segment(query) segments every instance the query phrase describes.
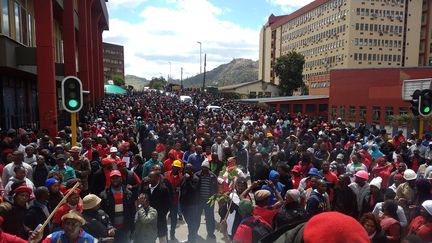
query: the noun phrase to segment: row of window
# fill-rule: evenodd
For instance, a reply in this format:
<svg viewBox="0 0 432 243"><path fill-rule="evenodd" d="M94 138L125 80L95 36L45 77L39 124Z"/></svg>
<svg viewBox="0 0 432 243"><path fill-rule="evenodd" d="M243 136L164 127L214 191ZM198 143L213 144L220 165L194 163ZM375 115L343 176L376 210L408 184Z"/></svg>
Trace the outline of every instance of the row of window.
<svg viewBox="0 0 432 243"><path fill-rule="evenodd" d="M318 112L320 113L324 113L328 112L328 104L317 104L319 105L313 104L305 104L305 109L303 112L303 104L291 104L293 105L287 104L280 104L280 111L286 113L292 112L295 113L313 113L317 111L317 105L318 107Z"/></svg>
<svg viewBox="0 0 432 243"><path fill-rule="evenodd" d="M108 49L104 49L103 52L105 54L115 55L119 55L123 56L123 52L121 51L112 50Z"/></svg>
<svg viewBox="0 0 432 243"><path fill-rule="evenodd" d="M401 55L383 54L375 54L368 53L370 54L364 53L354 53L354 60L363 61L372 61L397 62L401 62Z"/></svg>
<svg viewBox="0 0 432 243"><path fill-rule="evenodd" d="M353 42L355 46L375 46L390 47L401 48L402 46L402 41L398 40L387 40L375 39L359 38L355 38Z"/></svg>
<svg viewBox="0 0 432 243"><path fill-rule="evenodd" d="M118 68L114 68L104 67L104 72L115 73L123 73L123 70Z"/></svg>
<svg viewBox="0 0 432 243"><path fill-rule="evenodd" d="M344 46L345 41L344 40L341 40L337 41L320 46L307 50L300 52L299 53L306 57L328 51L336 49Z"/></svg>
<svg viewBox="0 0 432 243"><path fill-rule="evenodd" d="M330 82L328 81L324 81L326 82L314 82L310 83L310 86L308 87L313 88L325 88L330 87Z"/></svg>
<svg viewBox="0 0 432 243"><path fill-rule="evenodd" d="M319 59L306 62L305 61L304 68L309 68L317 66L321 66L328 67L335 63L339 62L343 62L344 58L344 56L343 54L339 54L334 56L326 57Z"/></svg>
<svg viewBox="0 0 432 243"><path fill-rule="evenodd" d="M341 7L345 2L346 4L346 0L332 0L326 3L325 3L301 16L298 17L290 21L286 24L288 26L285 28L291 28L291 26L296 26L304 23L311 20L312 18L317 17L318 17L323 13L328 10L337 9Z"/></svg>
<svg viewBox="0 0 432 243"><path fill-rule="evenodd" d="M369 0L367 1L376 2L383 2L388 4L392 3L390 4L398 4L403 5L405 1L406 0Z"/></svg>
<svg viewBox="0 0 432 243"><path fill-rule="evenodd" d="M18 42L28 46L34 46L34 37L33 39L34 31L34 20L31 14L27 11L28 7L27 4L29 3L26 1L13 1L13 4L11 5L8 0L1 0L0 3L1 14L0 15L0 31L1 33L14 39ZM12 36L12 28L14 28L14 36Z"/></svg>
<svg viewBox="0 0 432 243"><path fill-rule="evenodd" d="M323 75L328 75L329 72L327 71L318 71L320 72L309 73L304 75L304 79L307 80L309 80L309 78Z"/></svg>
<svg viewBox="0 0 432 243"><path fill-rule="evenodd" d="M345 20L348 12L348 10L344 10L339 12L325 18L303 27L295 31L288 31L293 28L295 27L288 28L285 24L282 28L282 33L289 32L288 34L282 36L282 40L289 40L297 38L300 36L302 36L307 33L321 28L322 27L339 20L340 19L341 19Z"/></svg>
<svg viewBox="0 0 432 243"><path fill-rule="evenodd" d="M355 121L356 114L359 114L360 121L366 121L367 110L367 106L349 106L348 108L345 106L332 106L331 113L331 117L338 117L347 118L348 121ZM372 106L372 121L379 122L381 118L382 111L383 109L385 114L384 118L386 122L389 122L394 114L394 107L386 107ZM399 107L399 115L404 115L408 114L408 109L405 107Z"/></svg>
<svg viewBox="0 0 432 243"><path fill-rule="evenodd" d="M112 59L107 58L103 58L103 62L107 64L112 64L123 65L123 61L122 60Z"/></svg>
<svg viewBox="0 0 432 243"><path fill-rule="evenodd" d="M373 31L383 33L389 33L402 34L403 28L403 26L399 25L391 25L377 24L357 23L356 22L355 29L355 30L366 31Z"/></svg>
<svg viewBox="0 0 432 243"><path fill-rule="evenodd" d="M326 31L323 31L307 38L298 41L288 45L282 47L282 51L286 51L300 47L307 46L310 44L317 42L324 38L329 38L336 37L340 33L344 33L346 28L345 24L340 26L336 27Z"/></svg>
<svg viewBox="0 0 432 243"><path fill-rule="evenodd" d="M403 20L404 12L402 11L386 10L378 9L358 8L356 10L356 14L360 16L382 17L387 17L391 19L393 19L395 18L401 21Z"/></svg>

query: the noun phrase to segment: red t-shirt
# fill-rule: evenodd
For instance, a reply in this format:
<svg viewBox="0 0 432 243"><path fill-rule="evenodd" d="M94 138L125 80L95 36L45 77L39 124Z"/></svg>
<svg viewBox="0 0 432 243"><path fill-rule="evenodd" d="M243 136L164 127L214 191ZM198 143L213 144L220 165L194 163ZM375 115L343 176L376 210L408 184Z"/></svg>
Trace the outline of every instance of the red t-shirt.
<svg viewBox="0 0 432 243"><path fill-rule="evenodd" d="M252 237L253 235L252 228L245 224L244 223L251 222L256 221L254 220L259 220L261 224L267 225L270 229L271 227L262 217L256 216L252 216L254 217L251 217L247 220L245 222L239 225L236 231L234 236L234 240L235 242L246 243L252 243L253 241Z"/></svg>
<svg viewBox="0 0 432 243"><path fill-rule="evenodd" d="M3 232L0 231L0 243L26 243L29 241L25 240L24 240L14 235Z"/></svg>
<svg viewBox="0 0 432 243"><path fill-rule="evenodd" d="M425 242L432 242L432 223L425 224L424 219L422 216L417 216L411 223L408 228L409 231L408 234L414 234L417 236Z"/></svg>
<svg viewBox="0 0 432 243"><path fill-rule="evenodd" d="M164 177L169 181L173 188L173 202L176 206L177 205L179 201L180 183L181 185L182 175L180 174L175 177L172 173L172 171L167 171L166 173L165 171Z"/></svg>
<svg viewBox="0 0 432 243"><path fill-rule="evenodd" d="M275 208L267 206L263 207L257 206L255 206L254 211L253 209L252 215L261 217L270 225L272 225L273 217L279 212L279 208Z"/></svg>

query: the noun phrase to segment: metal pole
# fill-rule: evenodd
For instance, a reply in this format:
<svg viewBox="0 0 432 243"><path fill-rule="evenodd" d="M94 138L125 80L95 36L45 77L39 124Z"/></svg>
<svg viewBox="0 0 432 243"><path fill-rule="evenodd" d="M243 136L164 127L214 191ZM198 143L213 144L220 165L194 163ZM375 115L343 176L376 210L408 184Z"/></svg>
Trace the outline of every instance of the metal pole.
<svg viewBox="0 0 432 243"><path fill-rule="evenodd" d="M168 81L167 79L168 83L171 77L172 79L171 72L171 62L167 62L169 63L170 70L169 68L170 71L169 72Z"/></svg>
<svg viewBox="0 0 432 243"><path fill-rule="evenodd" d="M71 143L72 141L72 146L75 146L77 142L77 129L76 122L77 114L78 113L74 112L72 113L71 114L71 125L72 139Z"/></svg>
<svg viewBox="0 0 432 243"><path fill-rule="evenodd" d="M424 125L424 118L423 116L419 116L419 134L418 138L422 139L423 135Z"/></svg>
<svg viewBox="0 0 432 243"><path fill-rule="evenodd" d="M200 75L202 72L202 43L198 41L197 43L200 45Z"/></svg>
<svg viewBox="0 0 432 243"><path fill-rule="evenodd" d="M206 74L206 55L205 53L204 60L204 68L203 83L203 92L205 88Z"/></svg>
<svg viewBox="0 0 432 243"><path fill-rule="evenodd" d="M181 90L183 90L183 67L181 67Z"/></svg>

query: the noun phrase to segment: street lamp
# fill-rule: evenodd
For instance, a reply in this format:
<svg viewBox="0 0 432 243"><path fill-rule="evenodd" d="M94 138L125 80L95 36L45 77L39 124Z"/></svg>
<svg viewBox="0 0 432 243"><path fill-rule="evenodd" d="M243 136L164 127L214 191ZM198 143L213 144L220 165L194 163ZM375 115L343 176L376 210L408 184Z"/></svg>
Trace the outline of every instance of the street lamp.
<svg viewBox="0 0 432 243"><path fill-rule="evenodd" d="M200 75L202 72L202 43L199 41L196 42L200 45Z"/></svg>

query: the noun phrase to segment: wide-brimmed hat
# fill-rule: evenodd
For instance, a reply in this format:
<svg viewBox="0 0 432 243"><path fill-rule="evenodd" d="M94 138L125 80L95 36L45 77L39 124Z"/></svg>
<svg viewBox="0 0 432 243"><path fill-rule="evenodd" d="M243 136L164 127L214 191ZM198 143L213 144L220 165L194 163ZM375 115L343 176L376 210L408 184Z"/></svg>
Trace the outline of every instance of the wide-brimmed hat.
<svg viewBox="0 0 432 243"><path fill-rule="evenodd" d="M100 204L101 200L99 197L93 194L89 194L83 198L83 209L85 210L94 208L98 205Z"/></svg>

